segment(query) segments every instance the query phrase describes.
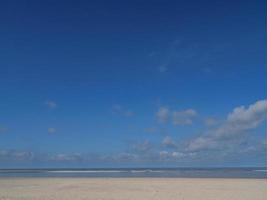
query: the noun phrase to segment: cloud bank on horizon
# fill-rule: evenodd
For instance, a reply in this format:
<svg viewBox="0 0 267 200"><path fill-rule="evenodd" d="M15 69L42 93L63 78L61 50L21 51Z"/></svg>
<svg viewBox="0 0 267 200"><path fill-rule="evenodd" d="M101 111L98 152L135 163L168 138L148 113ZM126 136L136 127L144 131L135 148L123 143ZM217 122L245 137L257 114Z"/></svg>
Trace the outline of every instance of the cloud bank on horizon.
<svg viewBox="0 0 267 200"><path fill-rule="evenodd" d="M162 135L162 141L159 143L154 143L148 140L142 142L132 143L129 148L122 152L114 154L104 153L106 154L98 154L66 153L50 154L16 150L0 150L0 162L25 162L34 162L61 163L65 164L69 163L79 163L88 164L93 162L100 163L117 163L121 164L125 163L160 163L160 162L181 164L182 163L192 164L222 159L237 158L251 155L256 156L259 154L267 153L267 137L255 140L253 131L266 121L267 115L267 99L257 101L247 107L242 105L235 108L227 115L227 117L215 126L207 126L206 130L190 139L176 140L167 135ZM160 107L155 114L157 121L161 126L164 121L165 125L169 121L177 120L177 112L179 116L179 124L175 123L171 123L172 126L183 125L193 125L193 119L197 114L196 110L190 109L179 111L171 111L166 107ZM48 132L52 134L56 134L55 128L48 128Z"/></svg>

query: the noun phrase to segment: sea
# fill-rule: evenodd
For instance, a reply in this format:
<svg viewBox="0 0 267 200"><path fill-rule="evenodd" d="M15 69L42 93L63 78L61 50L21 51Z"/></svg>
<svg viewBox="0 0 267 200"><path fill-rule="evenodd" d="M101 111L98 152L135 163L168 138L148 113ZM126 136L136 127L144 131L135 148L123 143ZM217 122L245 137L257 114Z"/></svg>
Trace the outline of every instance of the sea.
<svg viewBox="0 0 267 200"><path fill-rule="evenodd" d="M267 168L106 168L72 169L61 169L57 168L55 169L0 169L0 178L15 178L19 177L24 178L43 178L47 177L62 178L124 178L140 178L144 177L155 178L248 178L267 179Z"/></svg>

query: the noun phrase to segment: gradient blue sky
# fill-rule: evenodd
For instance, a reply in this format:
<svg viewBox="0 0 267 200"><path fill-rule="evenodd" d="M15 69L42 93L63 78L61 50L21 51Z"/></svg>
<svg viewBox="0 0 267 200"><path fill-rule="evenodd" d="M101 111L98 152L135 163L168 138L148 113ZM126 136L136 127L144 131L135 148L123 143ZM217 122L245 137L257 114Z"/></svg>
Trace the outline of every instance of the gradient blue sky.
<svg viewBox="0 0 267 200"><path fill-rule="evenodd" d="M267 93L267 54L267 3L262 1L71 1L9 0L0 2L0 167L63 167L187 166L267 166Z"/></svg>

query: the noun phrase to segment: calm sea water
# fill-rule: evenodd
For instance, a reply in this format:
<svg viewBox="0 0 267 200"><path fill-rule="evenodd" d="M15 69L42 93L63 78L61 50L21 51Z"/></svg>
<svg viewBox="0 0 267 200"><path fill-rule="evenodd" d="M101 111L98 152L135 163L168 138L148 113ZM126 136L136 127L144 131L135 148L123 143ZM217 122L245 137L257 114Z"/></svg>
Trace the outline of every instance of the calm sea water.
<svg viewBox="0 0 267 200"><path fill-rule="evenodd" d="M3 177L65 177L94 178L101 177L112 178L118 177L122 178L135 177L154 177L161 178L159 177L177 178L181 177L182 178L188 177L189 178L258 178L267 179L267 168L130 168L122 168L113 168L109 169L0 169L0 178Z"/></svg>

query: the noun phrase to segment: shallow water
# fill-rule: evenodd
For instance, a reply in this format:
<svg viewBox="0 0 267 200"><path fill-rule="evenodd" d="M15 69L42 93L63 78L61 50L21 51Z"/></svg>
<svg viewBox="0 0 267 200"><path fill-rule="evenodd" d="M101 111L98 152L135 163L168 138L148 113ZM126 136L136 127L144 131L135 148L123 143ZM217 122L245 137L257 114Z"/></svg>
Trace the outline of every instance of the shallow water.
<svg viewBox="0 0 267 200"><path fill-rule="evenodd" d="M100 178L106 177L108 178L117 177L121 178L126 177L155 177L182 178L258 178L267 179L267 168L115 168L111 168L109 169L4 169L0 170L0 177L80 177L93 178L102 177Z"/></svg>

